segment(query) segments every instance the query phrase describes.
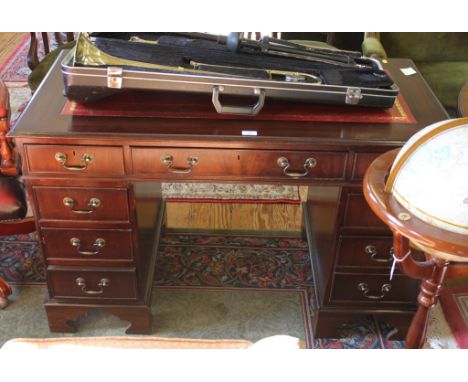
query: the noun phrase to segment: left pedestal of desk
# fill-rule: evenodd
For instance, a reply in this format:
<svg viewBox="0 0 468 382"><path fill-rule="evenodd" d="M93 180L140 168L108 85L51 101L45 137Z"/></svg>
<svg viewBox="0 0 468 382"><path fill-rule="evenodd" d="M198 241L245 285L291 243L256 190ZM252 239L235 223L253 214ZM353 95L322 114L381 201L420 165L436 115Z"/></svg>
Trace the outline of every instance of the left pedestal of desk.
<svg viewBox="0 0 468 382"><path fill-rule="evenodd" d="M160 231L163 219L164 206L159 197L146 197L143 205L138 202L139 196L134 183L125 178L123 148L118 146L95 146L60 144L42 144L24 142L20 147L24 160L24 177L35 213L41 244L47 267L47 283L50 297L45 303L50 330L54 332L73 332L77 330L76 320L92 309L101 309L131 323L126 333L151 333L151 292ZM149 218L148 211L155 211Z"/></svg>

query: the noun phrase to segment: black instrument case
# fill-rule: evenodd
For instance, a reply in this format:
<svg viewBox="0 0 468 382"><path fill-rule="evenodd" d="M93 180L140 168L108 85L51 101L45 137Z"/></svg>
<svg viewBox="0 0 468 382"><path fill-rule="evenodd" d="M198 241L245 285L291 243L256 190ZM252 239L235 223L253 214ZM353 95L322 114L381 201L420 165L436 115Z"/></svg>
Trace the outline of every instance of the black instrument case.
<svg viewBox="0 0 468 382"><path fill-rule="evenodd" d="M126 33L80 33L75 47L65 58L62 64L66 97L80 103L90 103L127 89L203 93L212 94L212 101L217 113L256 115L270 98L294 101L389 108L393 106L399 90L377 60L363 57L357 52L321 48L289 41L265 37L259 41L243 39L238 33L222 36L200 33L149 33L130 32ZM250 105L229 105L229 95L252 98Z"/></svg>

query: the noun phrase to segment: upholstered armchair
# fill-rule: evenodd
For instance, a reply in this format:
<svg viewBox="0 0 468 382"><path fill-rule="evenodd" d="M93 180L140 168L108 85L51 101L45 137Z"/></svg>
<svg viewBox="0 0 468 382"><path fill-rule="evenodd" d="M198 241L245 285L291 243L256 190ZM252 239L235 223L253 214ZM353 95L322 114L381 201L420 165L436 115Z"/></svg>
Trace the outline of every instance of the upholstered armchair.
<svg viewBox="0 0 468 382"><path fill-rule="evenodd" d="M383 33L367 32L361 47L364 55L384 60L388 57L395 58L409 58L413 60L435 94L447 111L453 117L457 116L457 105L460 92L463 86L468 80L468 33L424 32L420 33L410 32L395 32Z"/></svg>
<svg viewBox="0 0 468 382"><path fill-rule="evenodd" d="M0 78L0 155L1 159L0 164L0 236L29 233L35 231L35 225L34 218L28 215L28 206L23 185L20 181L18 175L18 170L14 151L12 143L7 136L10 127L9 120L10 115L9 96L7 88ZM5 308L8 304L7 298L12 292L11 288L5 280L0 277L0 309Z"/></svg>

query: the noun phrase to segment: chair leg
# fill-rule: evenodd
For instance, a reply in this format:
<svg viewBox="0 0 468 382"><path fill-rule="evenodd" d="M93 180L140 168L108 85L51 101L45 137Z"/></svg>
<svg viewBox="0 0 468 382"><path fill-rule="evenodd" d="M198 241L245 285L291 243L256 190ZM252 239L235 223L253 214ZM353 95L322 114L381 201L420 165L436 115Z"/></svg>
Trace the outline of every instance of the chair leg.
<svg viewBox="0 0 468 382"><path fill-rule="evenodd" d="M407 333L405 347L407 348L414 349L423 348L426 338L430 309L437 304L438 298L449 262L439 259L434 259L434 264L431 277L422 281L418 298L419 307L412 321Z"/></svg>
<svg viewBox="0 0 468 382"><path fill-rule="evenodd" d="M8 301L7 297L11 295L12 294L12 290L10 286L4 279L0 277L0 309L5 309L8 305Z"/></svg>

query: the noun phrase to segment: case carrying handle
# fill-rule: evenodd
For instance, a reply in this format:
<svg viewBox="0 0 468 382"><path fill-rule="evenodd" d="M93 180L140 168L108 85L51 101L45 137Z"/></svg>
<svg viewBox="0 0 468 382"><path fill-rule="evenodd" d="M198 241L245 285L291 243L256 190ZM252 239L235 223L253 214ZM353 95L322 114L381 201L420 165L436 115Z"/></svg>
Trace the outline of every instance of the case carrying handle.
<svg viewBox="0 0 468 382"><path fill-rule="evenodd" d="M224 86L214 86L213 89L212 101L214 106L216 110L219 114L228 114L251 115L257 115L264 105L265 97L265 89L254 88L254 93L259 97L257 101L254 105L243 106L227 105L222 105L219 99L219 94L224 91Z"/></svg>

